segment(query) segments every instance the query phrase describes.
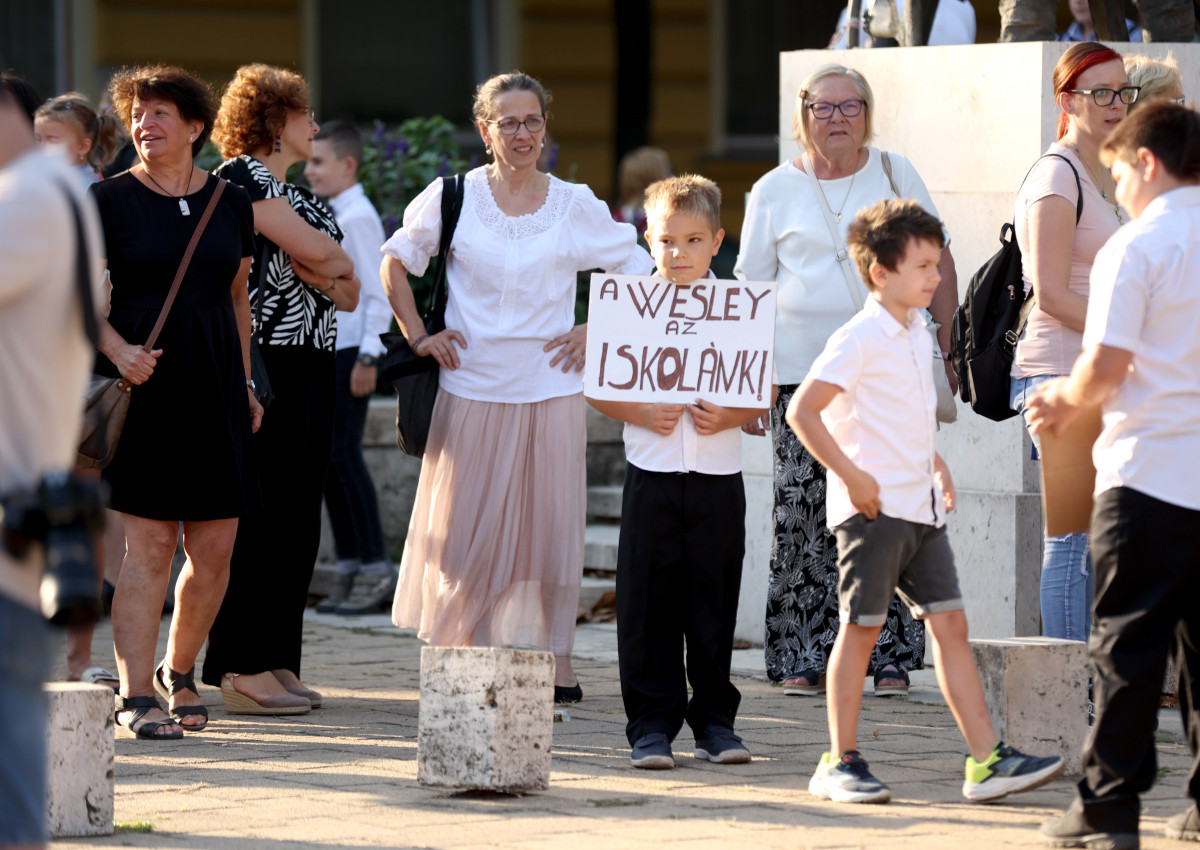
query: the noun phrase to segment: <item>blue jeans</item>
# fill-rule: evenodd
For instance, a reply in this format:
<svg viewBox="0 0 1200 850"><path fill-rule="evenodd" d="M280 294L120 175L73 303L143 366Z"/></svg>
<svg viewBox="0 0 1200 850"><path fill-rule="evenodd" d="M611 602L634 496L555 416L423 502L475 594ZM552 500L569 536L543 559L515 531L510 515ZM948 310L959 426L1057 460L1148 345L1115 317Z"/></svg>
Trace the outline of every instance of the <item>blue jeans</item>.
<svg viewBox="0 0 1200 850"><path fill-rule="evenodd" d="M40 613L0 593L0 751L3 755L0 759L0 846L44 844L47 839L45 802L46 784L46 745L45 732L47 709L43 687L49 668L49 653L47 627Z"/></svg>
<svg viewBox="0 0 1200 850"><path fill-rule="evenodd" d="M1086 641L1091 631L1091 615L1094 589L1093 572L1086 532L1057 536L1046 536L1040 586L1040 600L1043 634L1048 637ZM1056 376L1045 375L1023 378L1013 378L1011 384L1010 403L1013 409L1025 416L1025 399L1041 384ZM1031 435L1036 448L1040 442L1036 436Z"/></svg>

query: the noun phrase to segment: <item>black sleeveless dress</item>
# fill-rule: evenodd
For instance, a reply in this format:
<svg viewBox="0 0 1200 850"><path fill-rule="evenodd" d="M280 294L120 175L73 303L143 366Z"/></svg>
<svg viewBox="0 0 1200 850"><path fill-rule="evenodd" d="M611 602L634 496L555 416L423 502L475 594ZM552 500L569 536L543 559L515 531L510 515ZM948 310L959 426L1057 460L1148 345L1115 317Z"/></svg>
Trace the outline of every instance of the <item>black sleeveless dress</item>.
<svg viewBox="0 0 1200 850"><path fill-rule="evenodd" d="M115 456L102 475L111 487L111 507L124 513L156 520L202 521L243 516L259 500L240 338L230 290L243 258L254 254L253 209L245 190L228 184L195 251L174 304L155 347L163 351L149 380L133 388L128 415ZM103 223L107 263L113 285L109 322L128 343L142 345L153 328L190 238L218 183L211 175L198 190L186 196L191 215L182 216L178 199L156 193L127 171L90 187ZM96 370L113 378L119 374L115 366L100 354Z"/></svg>

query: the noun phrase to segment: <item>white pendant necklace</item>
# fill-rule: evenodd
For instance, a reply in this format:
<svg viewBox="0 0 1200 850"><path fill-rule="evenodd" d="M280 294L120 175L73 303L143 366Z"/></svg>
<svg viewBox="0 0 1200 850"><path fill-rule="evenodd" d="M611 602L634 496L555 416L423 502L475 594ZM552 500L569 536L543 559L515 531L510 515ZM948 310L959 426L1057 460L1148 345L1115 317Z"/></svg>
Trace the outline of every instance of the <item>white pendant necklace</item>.
<svg viewBox="0 0 1200 850"><path fill-rule="evenodd" d="M190 208L185 197L189 192L191 179L194 169L189 169L188 181L183 194L177 197L168 192L164 187L155 180L148 170L143 167L143 171L150 180L162 191L170 197L178 201L181 216L190 216Z"/></svg>

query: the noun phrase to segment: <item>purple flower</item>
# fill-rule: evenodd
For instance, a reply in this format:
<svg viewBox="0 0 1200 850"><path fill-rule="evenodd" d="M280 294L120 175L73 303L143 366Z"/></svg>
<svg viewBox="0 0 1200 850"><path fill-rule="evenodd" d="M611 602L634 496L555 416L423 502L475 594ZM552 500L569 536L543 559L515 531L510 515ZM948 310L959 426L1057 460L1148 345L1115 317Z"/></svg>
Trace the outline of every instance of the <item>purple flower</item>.
<svg viewBox="0 0 1200 850"><path fill-rule="evenodd" d="M385 128L382 122L377 121L375 124L374 134L373 135L375 140L379 140L383 138L385 132Z"/></svg>
<svg viewBox="0 0 1200 850"><path fill-rule="evenodd" d="M386 143L384 151L384 158L389 160L395 157L396 154L399 150L399 143L393 139L389 139Z"/></svg>
<svg viewBox="0 0 1200 850"><path fill-rule="evenodd" d="M384 221L385 231L389 236L397 230L400 224L400 222L394 214L390 214L385 217Z"/></svg>
<svg viewBox="0 0 1200 850"><path fill-rule="evenodd" d="M397 149L401 155L407 155L411 149L409 143L406 138L401 137L397 143Z"/></svg>
<svg viewBox="0 0 1200 850"><path fill-rule="evenodd" d="M553 171L557 166L559 158L559 145L554 143L545 155L546 170Z"/></svg>
<svg viewBox="0 0 1200 850"><path fill-rule="evenodd" d="M482 163L477 155L472 155L469 162L468 170L472 170L478 167Z"/></svg>

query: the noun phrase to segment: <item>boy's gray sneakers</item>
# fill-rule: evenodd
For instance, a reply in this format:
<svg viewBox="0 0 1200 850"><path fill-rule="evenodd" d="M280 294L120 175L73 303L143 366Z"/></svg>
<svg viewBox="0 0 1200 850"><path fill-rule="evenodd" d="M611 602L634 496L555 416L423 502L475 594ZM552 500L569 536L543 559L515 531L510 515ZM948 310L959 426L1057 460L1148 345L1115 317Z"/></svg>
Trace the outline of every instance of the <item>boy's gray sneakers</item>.
<svg viewBox="0 0 1200 850"><path fill-rule="evenodd" d="M1061 816L1042 825L1038 833L1041 843L1050 847L1067 848L1086 848L1090 850L1137 850L1140 846L1136 824L1132 832L1119 830L1116 821L1103 824L1089 821L1087 816L1079 805L1077 800Z"/></svg>
<svg viewBox="0 0 1200 850"><path fill-rule="evenodd" d="M1026 755L1000 741L987 759L981 763L968 755L966 759L964 784L962 790L964 797L975 802L984 802L998 799L1009 794L1031 790L1045 784L1061 774L1065 765L1063 757L1039 757Z"/></svg>
<svg viewBox="0 0 1200 850"><path fill-rule="evenodd" d="M668 736L663 733L648 733L637 740L633 745L632 750L631 761L634 767L645 769L672 769L675 765Z"/></svg>
<svg viewBox="0 0 1200 850"><path fill-rule="evenodd" d="M809 793L820 798L837 802L858 803L885 803L891 799L890 789L870 773L867 763L855 749L844 753L836 760L829 752L823 753L817 768L809 782Z"/></svg>
<svg viewBox="0 0 1200 850"><path fill-rule="evenodd" d="M740 764L750 762L752 757L740 738L728 727L709 725L702 736L696 739L694 754L695 758L721 764Z"/></svg>

